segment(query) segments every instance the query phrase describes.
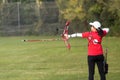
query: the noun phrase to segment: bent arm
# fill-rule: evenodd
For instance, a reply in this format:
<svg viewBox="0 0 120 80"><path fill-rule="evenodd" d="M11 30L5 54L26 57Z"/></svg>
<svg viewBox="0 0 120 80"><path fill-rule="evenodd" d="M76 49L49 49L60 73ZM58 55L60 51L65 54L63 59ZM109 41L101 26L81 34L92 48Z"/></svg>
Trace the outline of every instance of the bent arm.
<svg viewBox="0 0 120 80"><path fill-rule="evenodd" d="M109 32L109 28L102 28L103 31L106 31L107 34Z"/></svg>
<svg viewBox="0 0 120 80"><path fill-rule="evenodd" d="M82 37L82 33L75 33L67 36L70 38L71 36L72 38L77 37Z"/></svg>

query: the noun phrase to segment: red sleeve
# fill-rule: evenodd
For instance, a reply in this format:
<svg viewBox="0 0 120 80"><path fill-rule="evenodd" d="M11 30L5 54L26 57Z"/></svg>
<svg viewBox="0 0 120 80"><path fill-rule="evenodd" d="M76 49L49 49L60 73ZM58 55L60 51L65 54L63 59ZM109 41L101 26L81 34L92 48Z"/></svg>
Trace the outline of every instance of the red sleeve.
<svg viewBox="0 0 120 80"><path fill-rule="evenodd" d="M82 34L82 38L88 38L89 37L89 33L91 32L83 32Z"/></svg>
<svg viewBox="0 0 120 80"><path fill-rule="evenodd" d="M103 34L103 36L106 36L107 33L104 29Z"/></svg>

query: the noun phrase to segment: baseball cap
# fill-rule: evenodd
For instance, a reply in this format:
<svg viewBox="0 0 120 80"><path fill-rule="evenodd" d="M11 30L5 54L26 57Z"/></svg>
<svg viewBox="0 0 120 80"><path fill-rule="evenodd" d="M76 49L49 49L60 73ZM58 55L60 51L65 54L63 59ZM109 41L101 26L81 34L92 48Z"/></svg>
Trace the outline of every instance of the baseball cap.
<svg viewBox="0 0 120 80"><path fill-rule="evenodd" d="M89 25L91 25L95 27L97 29L101 27L101 23L98 21L93 21L95 22L90 22Z"/></svg>

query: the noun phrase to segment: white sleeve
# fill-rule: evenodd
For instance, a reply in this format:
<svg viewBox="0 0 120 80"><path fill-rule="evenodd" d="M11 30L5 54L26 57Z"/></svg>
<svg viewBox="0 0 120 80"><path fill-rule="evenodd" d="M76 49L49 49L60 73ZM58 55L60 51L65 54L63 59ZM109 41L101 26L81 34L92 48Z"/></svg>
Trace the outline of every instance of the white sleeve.
<svg viewBox="0 0 120 80"><path fill-rule="evenodd" d="M70 38L71 37L82 37L82 33L75 33L67 36Z"/></svg>
<svg viewBox="0 0 120 80"><path fill-rule="evenodd" d="M108 33L109 32L109 28L102 28L102 30L106 31Z"/></svg>

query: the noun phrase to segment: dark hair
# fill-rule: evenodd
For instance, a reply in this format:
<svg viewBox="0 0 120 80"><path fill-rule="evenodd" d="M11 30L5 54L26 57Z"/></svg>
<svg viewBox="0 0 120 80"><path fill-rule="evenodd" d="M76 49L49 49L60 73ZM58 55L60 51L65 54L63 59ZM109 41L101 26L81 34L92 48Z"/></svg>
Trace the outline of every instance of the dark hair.
<svg viewBox="0 0 120 80"><path fill-rule="evenodd" d="M102 37L103 35L103 30L100 28L97 29L98 35Z"/></svg>

